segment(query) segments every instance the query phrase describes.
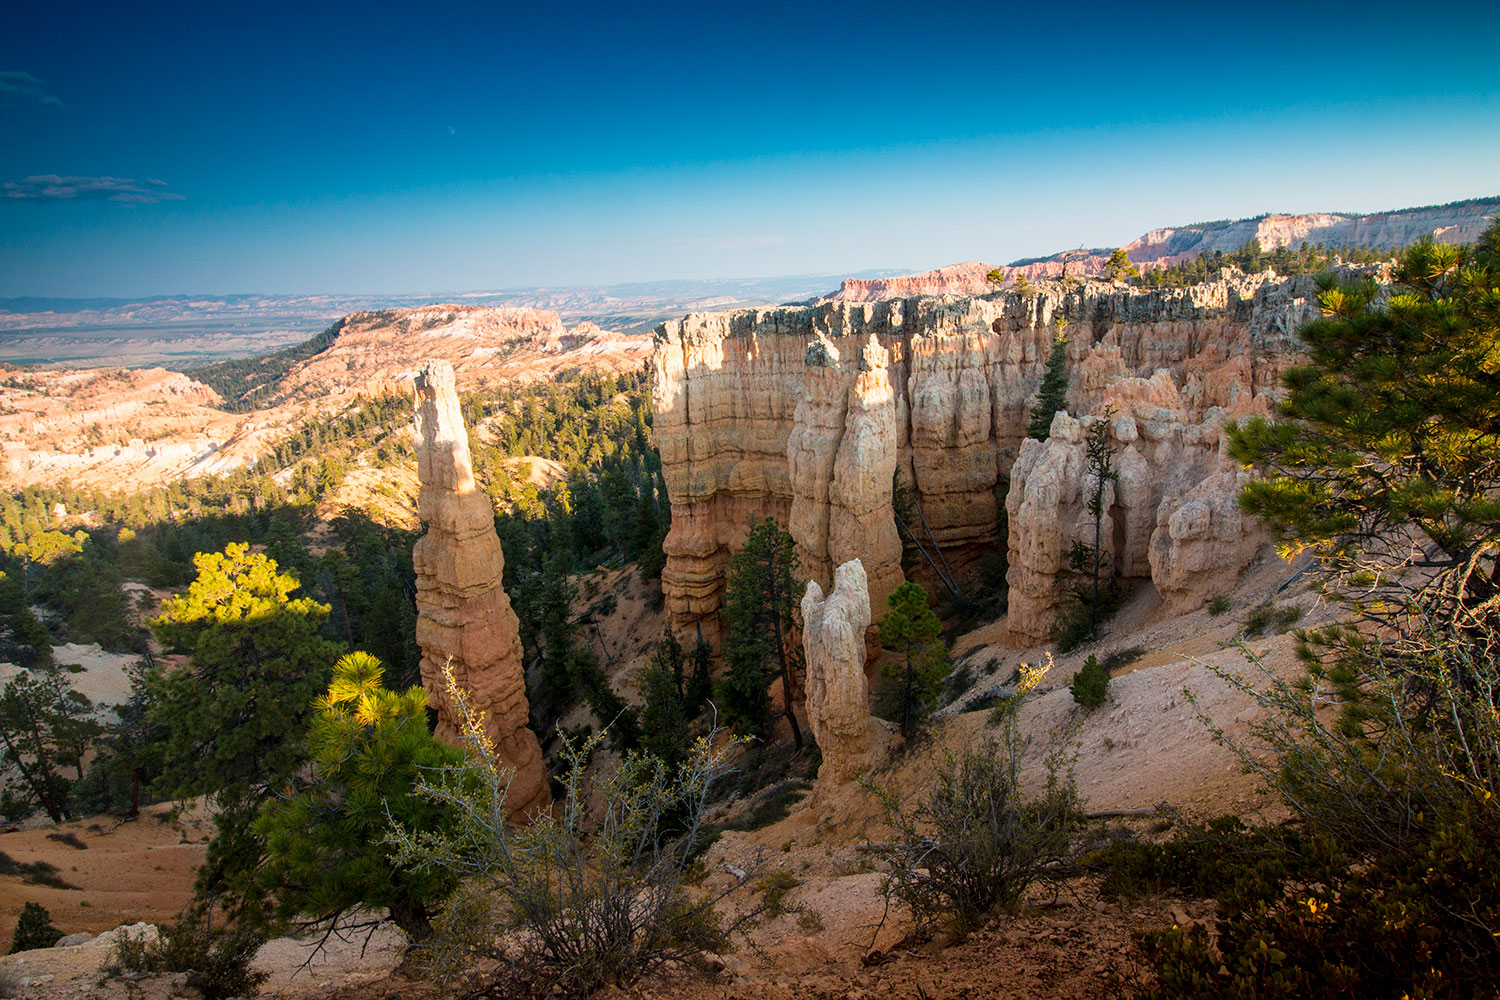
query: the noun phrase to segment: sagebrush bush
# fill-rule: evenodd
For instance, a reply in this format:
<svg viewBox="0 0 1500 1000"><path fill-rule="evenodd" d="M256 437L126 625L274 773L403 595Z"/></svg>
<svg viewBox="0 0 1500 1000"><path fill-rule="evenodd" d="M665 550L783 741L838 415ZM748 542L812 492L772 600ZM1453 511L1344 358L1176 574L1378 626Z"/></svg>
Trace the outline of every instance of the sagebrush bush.
<svg viewBox="0 0 1500 1000"><path fill-rule="evenodd" d="M1302 842L1300 854L1284 852L1270 862L1292 877L1280 882L1259 880L1244 866L1232 883L1240 892L1217 891L1218 913L1213 926L1176 927L1137 935L1136 940L1157 980L1139 995L1145 1000L1179 1000L1208 996L1327 1000L1346 997L1492 998L1500 973L1493 928L1500 927L1500 863L1496 850L1496 828L1481 829L1456 820L1411 846L1413 850L1384 853L1355 866L1328 841Z"/></svg>
<svg viewBox="0 0 1500 1000"><path fill-rule="evenodd" d="M460 885L433 922L434 934L413 952L414 965L449 983L465 977L479 960L499 960L534 989L566 996L585 996L605 986L627 987L649 974L669 970L706 970L708 953L726 949L731 933L759 914L761 907L749 907L724 921L716 905L753 879L755 865L746 867L746 878L715 889L697 884L701 869L694 861L712 788L729 771L724 748L714 749L717 732L696 740L676 770L649 755L630 755L607 777L588 777L585 764L608 731L594 735L580 746L566 741L562 753L569 766L560 814L543 813L525 828L506 823L505 800L509 778L468 699L448 673L449 696L460 714L466 761L419 779L418 792L453 812L456 824L447 830L411 829L394 823L389 837L399 864L449 873ZM586 815L589 802L603 803L601 815Z"/></svg>
<svg viewBox="0 0 1500 1000"><path fill-rule="evenodd" d="M1280 827L1249 827L1237 816L1223 816L1209 821L1176 827L1171 838L1160 843L1129 838L1118 839L1090 857L1089 867L1102 876L1098 889L1100 897L1129 899L1164 894L1216 897L1257 892L1277 893L1292 873L1304 871L1298 862L1308 854L1297 831Z"/></svg>
<svg viewBox="0 0 1500 1000"><path fill-rule="evenodd" d="M927 801L911 809L882 787L870 786L884 803L886 819L897 835L893 841L875 846L886 862L882 894L907 909L919 926L942 922L962 933L975 927L992 911L1015 909L1031 887L1055 885L1071 874L1071 837L1082 816L1071 777L1060 774L1056 761L1049 761L1049 783L1041 797L1027 799L1018 786L1023 741L1016 724L1016 712L1048 668L1023 667L1016 695L1005 703L1001 737L949 756Z"/></svg>
<svg viewBox="0 0 1500 1000"><path fill-rule="evenodd" d="M118 965L128 971L154 974L185 973L187 986L197 990L205 1000L253 996L269 975L251 968L251 963L266 939L263 933L245 924L229 925L215 924L208 906L198 902L183 912L176 923L163 927L156 942L124 935L116 944L114 958Z"/></svg>
<svg viewBox="0 0 1500 1000"><path fill-rule="evenodd" d="M1246 616L1244 624L1244 633L1251 637L1280 634L1289 630L1301 617L1303 611L1292 605L1278 605L1271 602L1252 609Z"/></svg>

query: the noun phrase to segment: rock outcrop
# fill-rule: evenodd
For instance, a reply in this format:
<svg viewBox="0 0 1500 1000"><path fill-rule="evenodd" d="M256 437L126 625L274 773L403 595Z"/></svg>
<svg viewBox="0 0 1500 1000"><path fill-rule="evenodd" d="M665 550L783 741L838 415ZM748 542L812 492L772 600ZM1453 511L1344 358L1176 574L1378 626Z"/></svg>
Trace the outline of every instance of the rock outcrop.
<svg viewBox="0 0 1500 1000"><path fill-rule="evenodd" d="M1218 471L1185 494L1161 503L1149 553L1150 575L1166 603L1168 613L1185 613L1203 606L1214 597L1228 592L1234 581L1234 574L1246 568L1272 539L1260 523L1242 512L1238 496L1252 473L1223 461Z"/></svg>
<svg viewBox="0 0 1500 1000"><path fill-rule="evenodd" d="M867 682L864 671L866 652L864 635L871 622L868 581L860 560L854 559L837 567L833 590L825 597L817 581L810 581L800 604L804 621L803 638L806 661L806 714L822 756L817 782L819 788L849 782L868 766L871 748L871 725Z"/></svg>
<svg viewBox="0 0 1500 1000"><path fill-rule="evenodd" d="M1168 369L1159 369L1148 379L1122 374L1119 347L1106 338L1080 363L1073 393L1093 415L1076 420L1063 411L1055 417L1047 441L1027 440L1012 470L1007 506L1009 528L1009 630L1014 641L1023 646L1049 637L1061 602L1060 574L1066 574L1067 553L1075 541L1093 546L1096 528L1086 506L1095 485L1085 455L1085 434L1096 421L1107 420L1115 480L1105 485L1101 545L1119 579L1154 582L1172 611L1192 611L1229 586L1269 539L1253 520L1238 516L1237 493L1251 473L1236 469L1223 453L1222 425L1229 419L1268 413L1269 393L1253 393L1244 359L1231 358L1207 372L1195 365L1181 386Z"/></svg>
<svg viewBox="0 0 1500 1000"><path fill-rule="evenodd" d="M1000 517L1008 518L1012 561L1012 613L1028 620L1016 638L1038 637L1049 627L1057 599L1041 592L1058 561L1044 535L1073 531L1078 484L1062 482L1080 471L1082 439L1023 443L1035 392L1060 319L1070 361L1069 414L1088 415L1112 406L1121 475L1112 504L1110 539L1123 574L1135 579L1152 578L1151 542L1164 503L1184 496L1216 470L1220 424L1229 417L1265 411L1283 369L1297 358L1296 328L1318 313L1311 277L1237 276L1188 288L1146 291L1089 281L1074 289L1043 282L1035 291L966 299L923 298L693 314L658 327L655 340L654 433L672 506L663 588L672 622L680 632L699 626L714 641L727 561L753 522L769 515L788 523L810 577L825 587L830 567L856 557L869 569L872 608L878 618L891 580L884 476L893 444L895 473L920 516L910 530L939 546L959 573L996 538Z"/></svg>
<svg viewBox="0 0 1500 1000"><path fill-rule="evenodd" d="M471 694L473 707L486 713L486 728L503 763L515 771L506 802L507 816L519 822L549 807L550 795L538 739L528 727L529 712L517 618L501 583L504 561L488 496L476 488L452 367L442 360L428 363L416 378L416 418L420 516L429 528L414 548L418 615L416 638L422 650L421 678L438 713L436 736L450 743L457 742L458 727L443 678L443 666L449 662L458 684Z"/></svg>

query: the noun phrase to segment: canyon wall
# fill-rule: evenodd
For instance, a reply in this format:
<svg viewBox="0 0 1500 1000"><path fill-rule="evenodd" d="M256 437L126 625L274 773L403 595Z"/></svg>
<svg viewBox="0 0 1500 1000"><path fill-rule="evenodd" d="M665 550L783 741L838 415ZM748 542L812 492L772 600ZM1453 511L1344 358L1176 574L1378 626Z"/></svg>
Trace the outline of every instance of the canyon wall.
<svg viewBox="0 0 1500 1000"><path fill-rule="evenodd" d="M422 652L419 674L437 714L436 736L456 745L462 724L446 688L443 668L450 666L456 682L468 695L472 708L484 713L485 729L503 765L514 771L505 803L508 818L522 822L551 805L539 740L531 730L518 621L501 583L504 561L489 497L476 488L452 366L444 361L429 362L416 377L417 460L420 482L419 511L428 531L414 546L418 618L415 635Z"/></svg>
<svg viewBox="0 0 1500 1000"><path fill-rule="evenodd" d="M899 558L893 560L886 469L892 469L912 502L912 530L960 566L995 540L1001 517L1009 523L1011 619L1018 643L1044 638L1056 609L1056 572L1070 539L1080 531L1082 428L1073 415L1060 418L1049 441L1026 440L1025 431L1039 378L1058 329L1068 340L1071 415L1113 412L1111 433L1121 474L1111 499L1107 544L1126 579L1155 580L1178 608L1198 600L1207 566L1232 555L1241 565L1217 567L1232 576L1260 546L1252 525L1237 521L1205 482L1230 492L1236 474L1221 455L1219 426L1231 417L1267 411L1280 373L1298 352L1294 330L1317 313L1312 278L1236 277L1187 288L1147 291L1090 281L1071 288L1047 281L1030 293L971 298L914 298L693 314L658 327L655 340L654 432L673 509L662 585L671 619L680 632L698 625L715 640L727 561L754 521L770 514L789 525L809 579L828 589L832 567L858 557L868 574L873 617L882 617L885 593L901 580Z"/></svg>

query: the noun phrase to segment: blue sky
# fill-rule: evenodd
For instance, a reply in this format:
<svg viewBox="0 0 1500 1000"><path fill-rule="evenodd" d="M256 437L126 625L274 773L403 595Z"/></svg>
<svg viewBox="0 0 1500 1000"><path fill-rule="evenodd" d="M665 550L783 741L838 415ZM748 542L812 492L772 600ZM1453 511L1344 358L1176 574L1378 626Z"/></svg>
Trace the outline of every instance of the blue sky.
<svg viewBox="0 0 1500 1000"><path fill-rule="evenodd" d="M1422 11L1378 3L1114 5L803 5L380 4L363 5L27 4L10 8L0 48L0 295L143 295L188 292L408 292L934 266L969 259L999 262L1080 245L1121 245L1149 227L1276 211L1370 211L1500 193L1499 3L1456 1Z"/></svg>

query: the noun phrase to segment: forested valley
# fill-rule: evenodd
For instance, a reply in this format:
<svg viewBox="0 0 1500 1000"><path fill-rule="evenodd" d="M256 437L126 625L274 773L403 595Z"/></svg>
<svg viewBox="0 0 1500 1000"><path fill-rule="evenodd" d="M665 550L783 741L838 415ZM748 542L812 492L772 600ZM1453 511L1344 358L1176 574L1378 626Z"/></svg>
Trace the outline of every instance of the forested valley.
<svg viewBox="0 0 1500 1000"><path fill-rule="evenodd" d="M221 552L232 543L249 543L299 584L297 593L327 607L317 633L341 649L366 651L383 662L390 687L401 690L418 683L412 554L418 532L355 506L328 505L350 469L414 466L410 398L389 395L305 425L250 468L225 476L183 480L155 490L106 493L64 485L28 488L0 498L0 659L32 670L52 665L54 644L95 643L109 652L139 654L142 675L157 665L147 621L159 614L161 599L195 579L195 554ZM646 370L621 374L580 373L553 383L463 398L466 422L471 429L476 479L493 498L506 561L505 581L520 616L529 654L539 660L547 635L566 648L573 593L567 580L577 569L639 561L643 579L660 576L660 548L670 514L651 442ZM14 821L47 807L65 816L124 810L172 790L153 785L151 756L140 739L121 741L92 723L67 740L76 774L32 782L17 781L18 754L9 755L4 816ZM145 718L151 692L137 682L135 700L120 710L121 718ZM526 458L557 464L564 472L554 480L528 476ZM55 724L64 731L89 712L72 702ZM554 677L553 704L570 696L571 685ZM18 727L26 712L18 704L2 724Z"/></svg>

